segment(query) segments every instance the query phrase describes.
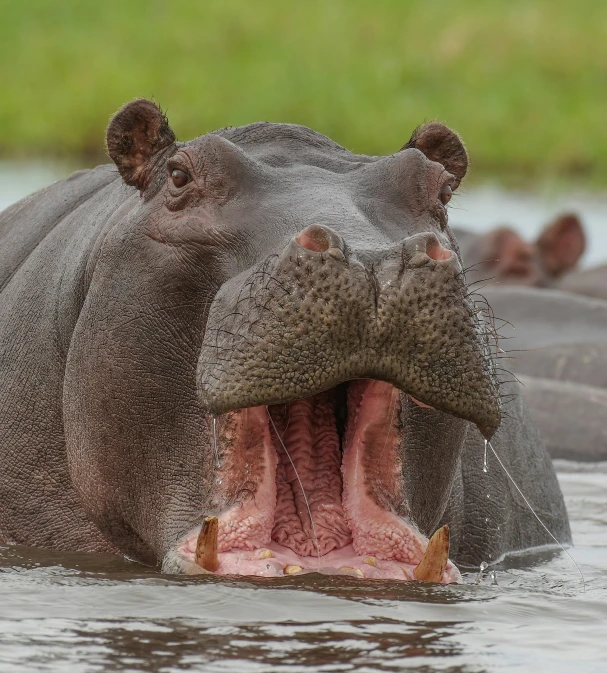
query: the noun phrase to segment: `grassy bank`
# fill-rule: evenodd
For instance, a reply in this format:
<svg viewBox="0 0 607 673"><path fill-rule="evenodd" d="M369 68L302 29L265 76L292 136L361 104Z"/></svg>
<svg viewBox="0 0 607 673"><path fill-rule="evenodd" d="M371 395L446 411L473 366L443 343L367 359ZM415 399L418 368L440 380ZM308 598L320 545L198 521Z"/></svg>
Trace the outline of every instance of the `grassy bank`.
<svg viewBox="0 0 607 673"><path fill-rule="evenodd" d="M498 1L310 0L146 0L106 0L102 2L30 0L27 4L0 1L0 157L81 154L95 160L102 154L104 129L112 112L134 96L153 96L164 107L179 138L186 139L227 124L238 125L257 120L290 121L309 125L356 151L386 154L400 147L416 124L436 117L460 131L468 145L476 176L500 176L516 180L573 177L607 185L607 4L602 0L522 0Z"/></svg>

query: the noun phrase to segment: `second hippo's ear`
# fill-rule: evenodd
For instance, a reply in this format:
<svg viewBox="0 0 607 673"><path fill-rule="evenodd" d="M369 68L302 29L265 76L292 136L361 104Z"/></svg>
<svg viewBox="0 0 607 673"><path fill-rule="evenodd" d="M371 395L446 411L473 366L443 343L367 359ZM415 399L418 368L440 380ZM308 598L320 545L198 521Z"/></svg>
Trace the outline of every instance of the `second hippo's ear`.
<svg viewBox="0 0 607 673"><path fill-rule="evenodd" d="M577 215L568 213L559 216L551 223L547 225L540 235L536 243L544 268L549 275L557 277L574 268L585 249L585 235L582 223Z"/></svg>
<svg viewBox="0 0 607 673"><path fill-rule="evenodd" d="M165 116L156 104L146 99L136 99L122 107L112 118L107 130L107 147L109 155L116 165L125 183L136 187L141 191L147 187L151 179L151 173L148 169L154 165L153 157L162 151L174 145L176 139Z"/></svg>
<svg viewBox="0 0 607 673"><path fill-rule="evenodd" d="M414 148L418 149L429 159L443 165L445 169L455 176L456 180L452 186L453 190L457 187L467 172L468 164L468 158L466 150L458 135L446 126L438 122L430 122L419 127L414 131L409 141L400 149Z"/></svg>

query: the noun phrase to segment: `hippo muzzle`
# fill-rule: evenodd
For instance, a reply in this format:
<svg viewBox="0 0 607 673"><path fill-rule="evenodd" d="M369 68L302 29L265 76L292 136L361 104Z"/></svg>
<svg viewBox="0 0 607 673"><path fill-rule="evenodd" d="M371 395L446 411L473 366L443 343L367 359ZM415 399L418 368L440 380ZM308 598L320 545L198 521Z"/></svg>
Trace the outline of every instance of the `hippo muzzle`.
<svg viewBox="0 0 607 673"><path fill-rule="evenodd" d="M236 277L222 287L211 307L198 366L198 382L202 403L209 412L216 415L251 406L278 404L317 394L354 379L379 379L390 383L425 404L475 423L483 434L490 437L500 424L501 417L491 366L474 306L466 300L467 289L463 281L459 260L453 252L443 247L434 234L416 234L383 254L376 264L362 264L334 231L314 224L293 239L280 257L268 260L244 277Z"/></svg>

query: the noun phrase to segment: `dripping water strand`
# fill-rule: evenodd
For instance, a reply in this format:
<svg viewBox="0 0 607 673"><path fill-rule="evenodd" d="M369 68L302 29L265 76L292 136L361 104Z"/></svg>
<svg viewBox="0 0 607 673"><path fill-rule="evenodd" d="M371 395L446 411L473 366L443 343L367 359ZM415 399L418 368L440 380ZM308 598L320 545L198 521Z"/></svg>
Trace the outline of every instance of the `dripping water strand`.
<svg viewBox="0 0 607 673"><path fill-rule="evenodd" d="M499 464L533 515L548 534L560 548L569 558L575 566L581 578L583 587L583 592L586 594L585 579L579 566L573 557L563 545L552 533L540 518L511 475L505 466L497 453L491 443L485 440L486 446L488 445Z"/></svg>
<svg viewBox="0 0 607 673"><path fill-rule="evenodd" d="M486 473L488 472L487 457L487 451L488 441L489 440L485 439L484 446L484 451L483 468L483 472Z"/></svg>
<svg viewBox="0 0 607 673"><path fill-rule="evenodd" d="M217 417L213 415L212 420L212 425L213 445L216 465L219 469L220 466L219 457L217 443Z"/></svg>
<svg viewBox="0 0 607 673"><path fill-rule="evenodd" d="M314 522L310 506L303 484L296 467L287 449L283 440L278 431L268 408L266 405L266 410L271 424L277 437L289 460L292 466L301 489L310 519L313 536L313 541L317 554L317 558L320 559L320 550Z"/></svg>

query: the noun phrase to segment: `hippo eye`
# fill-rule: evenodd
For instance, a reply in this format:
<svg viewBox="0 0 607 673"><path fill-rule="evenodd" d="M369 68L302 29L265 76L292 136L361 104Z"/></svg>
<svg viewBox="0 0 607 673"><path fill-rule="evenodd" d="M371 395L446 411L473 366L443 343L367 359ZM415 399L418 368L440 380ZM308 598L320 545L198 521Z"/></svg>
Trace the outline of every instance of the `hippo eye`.
<svg viewBox="0 0 607 673"><path fill-rule="evenodd" d="M449 202L453 194L451 184L445 184L441 189L439 194L439 198L441 202L445 205Z"/></svg>
<svg viewBox="0 0 607 673"><path fill-rule="evenodd" d="M171 179L175 187L180 188L184 187L190 180L190 176L185 171L178 169L174 169L171 173Z"/></svg>

